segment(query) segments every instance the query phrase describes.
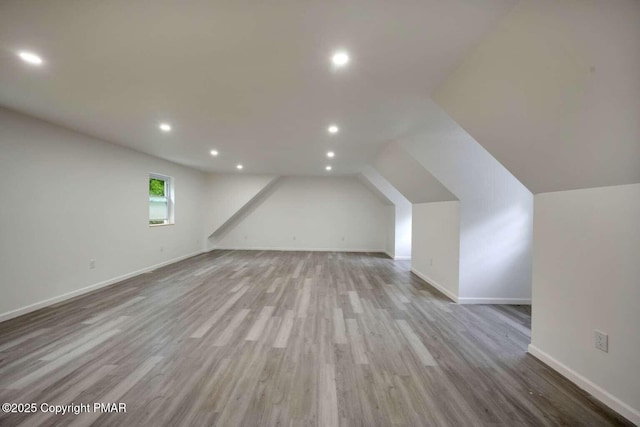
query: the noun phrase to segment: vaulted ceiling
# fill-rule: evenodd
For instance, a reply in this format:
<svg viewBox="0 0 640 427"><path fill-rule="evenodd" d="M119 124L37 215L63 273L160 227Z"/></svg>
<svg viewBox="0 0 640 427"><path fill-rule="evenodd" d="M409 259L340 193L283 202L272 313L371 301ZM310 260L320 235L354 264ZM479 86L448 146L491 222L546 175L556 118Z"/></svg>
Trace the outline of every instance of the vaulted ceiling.
<svg viewBox="0 0 640 427"><path fill-rule="evenodd" d="M447 78L434 94L434 99L460 125L534 193L634 183L640 182L640 2L635 0L589 1L575 0L522 0L501 22L493 32L482 40Z"/></svg>
<svg viewBox="0 0 640 427"><path fill-rule="evenodd" d="M580 0L488 0L482 1L452 0L341 2L329 0L285 1L263 3L182 0L129 1L7 0L0 2L0 105L121 145L206 171L230 172L243 163L245 172L283 175L352 174L375 162L384 146L422 132L433 117L425 117L425 106L432 98L448 115L534 193L640 182L640 3L634 0L584 2ZM40 54L45 62L37 68L23 63L16 54L24 49ZM347 50L352 61L340 70L332 66L330 57L337 50ZM166 134L157 127L163 121L173 125ZM335 135L327 132L330 123L341 128Z"/></svg>
<svg viewBox="0 0 640 427"><path fill-rule="evenodd" d="M206 171L231 172L241 162L246 173L303 174L325 174L325 165L332 165L334 174L355 173L374 158L381 145L409 132L420 116L416 105L428 98L461 59L480 41L514 5L516 0L451 0L342 2L323 0L310 1L238 2L175 0L142 1L5 0L0 3L0 105L44 119L131 148ZM332 70L330 56L337 49L346 49L352 58L347 68ZM35 51L45 60L41 67L30 67L15 55L20 50ZM340 125L340 132L330 136L326 130L330 122ZM172 125L172 132L160 132L157 125L165 120ZM335 152L333 160L325 157L329 149ZM219 150L216 158L209 154L211 149Z"/></svg>
<svg viewBox="0 0 640 427"><path fill-rule="evenodd" d="M422 203L459 200L448 189L398 143L391 143L381 149L380 153L373 163L378 172L387 180L407 199L412 203Z"/></svg>

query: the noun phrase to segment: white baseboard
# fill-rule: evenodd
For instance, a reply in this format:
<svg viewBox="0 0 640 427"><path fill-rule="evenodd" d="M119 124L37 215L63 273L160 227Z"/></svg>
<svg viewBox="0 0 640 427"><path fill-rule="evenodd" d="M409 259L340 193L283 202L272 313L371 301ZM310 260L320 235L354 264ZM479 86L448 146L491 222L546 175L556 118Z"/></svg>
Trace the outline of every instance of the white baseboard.
<svg viewBox="0 0 640 427"><path fill-rule="evenodd" d="M377 249L379 250L356 248L310 248L288 247L216 247L209 250L233 250L256 251L271 251L294 252L347 252L370 253L379 253L388 254L383 250Z"/></svg>
<svg viewBox="0 0 640 427"><path fill-rule="evenodd" d="M411 256L395 256L388 252L389 251L384 251L383 253L393 260L411 260Z"/></svg>
<svg viewBox="0 0 640 427"><path fill-rule="evenodd" d="M205 251L201 250L147 267L127 274L116 277L97 283L66 293L62 295L47 299L24 307L0 314L0 322L8 320L34 311L75 297L119 282L130 278L185 259L204 253Z"/></svg>
<svg viewBox="0 0 640 427"><path fill-rule="evenodd" d="M519 298L486 298L464 297L458 297L458 304L492 304L515 305L531 305L531 299Z"/></svg>
<svg viewBox="0 0 640 427"><path fill-rule="evenodd" d="M531 305L531 299L509 298L478 298L460 297L426 275L412 267L410 271L443 293L450 299L459 304L495 304L518 305Z"/></svg>
<svg viewBox="0 0 640 427"><path fill-rule="evenodd" d="M640 426L640 411L633 408L586 378L552 357L532 344L528 345L528 353L535 357L545 364L565 377L582 389L603 403L610 408L626 418L633 423Z"/></svg>
<svg viewBox="0 0 640 427"><path fill-rule="evenodd" d="M430 278L426 275L411 267L411 272L444 294L450 299L455 302L458 302L458 298L457 295L435 281Z"/></svg>

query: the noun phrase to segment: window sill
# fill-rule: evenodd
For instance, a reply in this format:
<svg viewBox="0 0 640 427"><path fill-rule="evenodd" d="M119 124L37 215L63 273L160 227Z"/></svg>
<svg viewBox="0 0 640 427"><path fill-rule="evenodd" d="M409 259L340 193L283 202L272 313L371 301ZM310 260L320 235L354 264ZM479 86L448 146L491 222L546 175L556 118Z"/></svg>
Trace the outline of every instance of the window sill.
<svg viewBox="0 0 640 427"><path fill-rule="evenodd" d="M153 228L157 227L172 226L176 224L174 223L166 223L164 224L149 224L149 227L153 227Z"/></svg>

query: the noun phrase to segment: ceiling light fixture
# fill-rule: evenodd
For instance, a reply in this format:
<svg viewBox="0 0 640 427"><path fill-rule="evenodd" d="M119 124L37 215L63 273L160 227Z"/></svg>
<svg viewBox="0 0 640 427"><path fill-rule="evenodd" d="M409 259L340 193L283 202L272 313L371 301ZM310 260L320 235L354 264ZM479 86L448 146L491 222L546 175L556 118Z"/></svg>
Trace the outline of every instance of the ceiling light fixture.
<svg viewBox="0 0 640 427"><path fill-rule="evenodd" d="M18 51L18 56L24 61L32 65L39 65L43 64L43 61L41 57L31 52L25 51L20 51L19 53Z"/></svg>
<svg viewBox="0 0 640 427"><path fill-rule="evenodd" d="M239 170L242 170L243 169L243 165L242 164L239 164L235 167Z"/></svg>
<svg viewBox="0 0 640 427"><path fill-rule="evenodd" d="M326 171L330 171L332 170L332 166L328 165L330 166L327 166L325 167Z"/></svg>
<svg viewBox="0 0 640 427"><path fill-rule="evenodd" d="M329 158L333 158L335 155L336 154L332 151L328 151L330 152L327 152L327 157Z"/></svg>
<svg viewBox="0 0 640 427"><path fill-rule="evenodd" d="M218 154L219 154L217 150L213 149L215 150L211 150L210 153L213 156L218 156Z"/></svg>
<svg viewBox="0 0 640 427"><path fill-rule="evenodd" d="M349 63L350 59L350 58L347 52L343 51L338 51L333 54L333 55L331 59L333 64L337 67L341 67L345 66Z"/></svg>
<svg viewBox="0 0 640 427"><path fill-rule="evenodd" d="M328 128L328 132L331 134L335 134L339 132L339 130L338 126L334 124L335 125L330 125Z"/></svg>
<svg viewBox="0 0 640 427"><path fill-rule="evenodd" d="M172 128L170 124L166 123L161 123L159 126L160 130L161 130L164 132L170 132Z"/></svg>

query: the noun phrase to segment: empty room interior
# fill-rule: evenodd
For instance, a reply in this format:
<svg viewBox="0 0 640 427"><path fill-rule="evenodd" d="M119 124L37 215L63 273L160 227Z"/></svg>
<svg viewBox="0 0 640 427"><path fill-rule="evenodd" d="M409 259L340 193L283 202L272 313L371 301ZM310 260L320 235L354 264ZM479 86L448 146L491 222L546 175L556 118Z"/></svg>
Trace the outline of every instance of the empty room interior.
<svg viewBox="0 0 640 427"><path fill-rule="evenodd" d="M254 1L155 0L0 0L0 426L640 426L640 0Z"/></svg>

